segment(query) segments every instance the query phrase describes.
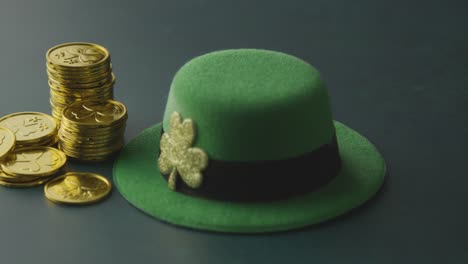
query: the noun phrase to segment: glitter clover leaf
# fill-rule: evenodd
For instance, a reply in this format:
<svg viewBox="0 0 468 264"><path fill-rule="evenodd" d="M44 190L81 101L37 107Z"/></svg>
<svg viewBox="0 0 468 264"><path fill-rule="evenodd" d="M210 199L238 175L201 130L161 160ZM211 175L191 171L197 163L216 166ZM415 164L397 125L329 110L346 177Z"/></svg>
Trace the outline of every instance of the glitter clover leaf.
<svg viewBox="0 0 468 264"><path fill-rule="evenodd" d="M162 133L160 144L161 153L158 160L159 168L162 174L170 174L168 181L168 186L171 190L175 190L178 176L191 188L197 188L201 186L203 180L202 171L208 166L208 156L202 149L192 147L195 136L195 129L193 121L190 119L184 119L183 122L179 113L175 112L171 115L170 124L170 133Z"/></svg>

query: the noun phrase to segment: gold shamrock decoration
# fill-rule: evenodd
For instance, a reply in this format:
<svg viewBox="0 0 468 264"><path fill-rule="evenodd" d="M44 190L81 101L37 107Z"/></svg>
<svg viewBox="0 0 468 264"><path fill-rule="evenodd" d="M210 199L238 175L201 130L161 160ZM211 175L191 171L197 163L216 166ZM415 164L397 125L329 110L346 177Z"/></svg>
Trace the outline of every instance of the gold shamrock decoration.
<svg viewBox="0 0 468 264"><path fill-rule="evenodd" d="M171 115L170 124L170 133L162 133L160 144L161 152L158 161L159 168L162 174L170 174L168 181L168 186L171 190L175 190L178 174L186 184L192 188L197 188L201 186L203 180L202 171L208 166L208 156L202 149L192 147L195 136L195 127L193 121L190 119L184 119L183 122L179 112L175 112Z"/></svg>

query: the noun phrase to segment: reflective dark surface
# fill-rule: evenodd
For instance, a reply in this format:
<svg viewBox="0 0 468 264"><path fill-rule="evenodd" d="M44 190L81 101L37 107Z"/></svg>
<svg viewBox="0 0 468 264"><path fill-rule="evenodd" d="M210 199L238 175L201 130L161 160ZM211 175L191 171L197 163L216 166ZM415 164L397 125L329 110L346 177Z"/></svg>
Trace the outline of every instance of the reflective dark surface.
<svg viewBox="0 0 468 264"><path fill-rule="evenodd" d="M218 49L247 47L273 49L293 54L310 62L320 70L329 87L335 118L361 132L377 145L388 162L389 174L385 185L377 198L352 214L324 224L298 231L269 235L228 235L195 231L174 227L148 217L131 206L115 190L110 198L99 205L84 207L66 207L53 204L45 199L42 188L24 189L0 189L0 263L150 263L343 263L467 263L468 257L466 250L468 231L466 152L468 129L466 114L468 110L468 47L466 5L463 1L348 1L341 0L293 1L146 1L29 1L8 0L0 2L0 116L19 111L50 111L45 59L46 49L63 42L86 41L98 43L110 49L116 80L115 97L126 104L129 114L127 139L134 137L143 129L161 120L172 76L183 63L194 56ZM69 169L95 172L111 177L112 162L85 165L69 163Z"/></svg>

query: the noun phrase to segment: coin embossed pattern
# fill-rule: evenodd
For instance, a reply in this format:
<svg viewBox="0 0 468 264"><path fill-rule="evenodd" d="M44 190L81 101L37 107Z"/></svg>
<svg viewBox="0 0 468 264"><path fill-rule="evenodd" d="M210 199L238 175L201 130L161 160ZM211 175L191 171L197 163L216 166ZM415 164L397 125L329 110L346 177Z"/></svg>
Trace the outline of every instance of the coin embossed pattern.
<svg viewBox="0 0 468 264"><path fill-rule="evenodd" d="M128 116L126 107L122 103L111 100L100 101L92 100L87 100L83 101L78 101L69 105L64 109L60 129L58 134L59 142L58 146L67 156L81 160L92 161L98 161L108 159L122 148L124 144L124 135Z"/></svg>
<svg viewBox="0 0 468 264"><path fill-rule="evenodd" d="M95 203L105 198L110 193L112 186L109 180L102 176L97 174L89 173L70 172L58 177L47 183L44 187L44 192L46 197L53 202L71 204L86 204Z"/></svg>
<svg viewBox="0 0 468 264"><path fill-rule="evenodd" d="M1 161L0 180L0 185L10 187L30 187L43 184L49 180L62 169L65 164L67 159L65 154L57 149L49 147L37 146L39 147L28 147L17 149L9 153L5 159Z"/></svg>
<svg viewBox="0 0 468 264"><path fill-rule="evenodd" d="M16 140L14 135L12 131L7 128L3 127L0 127L0 160L2 160L8 153L14 149Z"/></svg>
<svg viewBox="0 0 468 264"><path fill-rule="evenodd" d="M98 67L104 65L110 58L108 51L103 47L96 44L87 43L81 42L76 42L74 43L67 43L56 46L50 49L47 53L47 58L49 63L51 67L65 68L66 69L74 68L76 69L82 67L86 68L89 67Z"/></svg>
<svg viewBox="0 0 468 264"><path fill-rule="evenodd" d="M79 100L88 100L86 99L100 100L113 99L113 89L116 79L112 71L110 55L107 49L97 44L81 42L74 42L57 45L48 50L46 54L46 71L48 76L50 91L50 104L52 108L52 115L59 120L62 118L62 110L69 104Z"/></svg>
<svg viewBox="0 0 468 264"><path fill-rule="evenodd" d="M0 126L7 128L14 133L16 140L16 148L28 147L31 146L50 146L57 143L57 137L58 125L54 118L46 114L35 112L21 112L8 115L0 118Z"/></svg>
<svg viewBox="0 0 468 264"><path fill-rule="evenodd" d="M3 171L8 174L14 176L18 176L45 177L50 176L56 173L65 165L67 158L64 153L54 148L48 147L28 147L24 148L18 149L8 155L1 165Z"/></svg>

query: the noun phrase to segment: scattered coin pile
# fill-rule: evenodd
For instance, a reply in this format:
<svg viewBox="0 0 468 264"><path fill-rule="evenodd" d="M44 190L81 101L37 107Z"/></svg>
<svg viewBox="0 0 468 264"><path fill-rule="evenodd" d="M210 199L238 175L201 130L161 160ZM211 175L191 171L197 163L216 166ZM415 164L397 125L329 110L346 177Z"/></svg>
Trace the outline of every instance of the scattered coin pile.
<svg viewBox="0 0 468 264"><path fill-rule="evenodd" d="M63 111L63 116L58 134L59 140L58 146L67 156L86 161L101 161L109 158L122 148L124 144L124 133L128 116L126 108L122 103L111 100L84 100L69 104Z"/></svg>
<svg viewBox="0 0 468 264"><path fill-rule="evenodd" d="M8 115L0 118L0 126L4 127L10 130L15 134L16 140L15 144L16 148L39 146L51 146L57 143L57 138L58 124L54 118L46 114L35 112L21 112Z"/></svg>
<svg viewBox="0 0 468 264"><path fill-rule="evenodd" d="M112 71L110 55L106 48L96 44L79 42L58 45L48 50L46 54L47 66L47 71L50 89L50 102L52 110L52 115L59 121L62 116L62 110L69 104L78 100L84 100L89 99L100 100L113 99L113 88L116 79Z"/></svg>
<svg viewBox="0 0 468 264"><path fill-rule="evenodd" d="M3 173L0 173L0 185L12 187L29 187L39 185L45 183L54 175L61 171L66 162L67 159L64 153L52 147L30 147L20 148L13 151L2 161L1 166Z"/></svg>
<svg viewBox="0 0 468 264"><path fill-rule="evenodd" d="M126 122L128 117L126 107L121 103L112 100L115 77L112 71L109 52L103 47L95 44L78 42L62 44L52 48L46 53L50 92L50 101L53 116L36 112L24 112L12 114L0 118L0 185L10 187L30 187L45 184L44 189L45 197L54 202L72 204L87 204L99 201L106 197L112 189L111 183L103 176L91 173L71 172L63 174L68 157L86 161L99 161L109 158L123 147Z"/></svg>
<svg viewBox="0 0 468 264"><path fill-rule="evenodd" d="M55 177L62 174L67 161L67 156L61 151L48 145L54 145L56 141L52 139L57 137L57 125L53 117L46 114L34 112L24 112L13 114L0 118L0 185L8 187L32 187L46 183L44 189L45 197L54 202L72 204L86 204L98 202L107 196L112 188L111 183L104 177L96 174L88 173L69 172L61 176Z"/></svg>
<svg viewBox="0 0 468 264"><path fill-rule="evenodd" d="M12 187L28 187L42 184L61 171L66 162L67 158L64 153L55 148L49 147L55 145L57 136L58 126L54 118L46 114L35 112L22 112L13 114L0 118L0 185Z"/></svg>

